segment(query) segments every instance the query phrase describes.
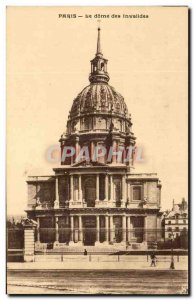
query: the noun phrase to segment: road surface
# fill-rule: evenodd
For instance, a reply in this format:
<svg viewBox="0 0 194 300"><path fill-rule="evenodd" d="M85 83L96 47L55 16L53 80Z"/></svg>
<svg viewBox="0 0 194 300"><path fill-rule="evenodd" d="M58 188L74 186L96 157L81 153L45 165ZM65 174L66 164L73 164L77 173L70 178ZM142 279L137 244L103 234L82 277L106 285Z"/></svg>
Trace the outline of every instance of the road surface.
<svg viewBox="0 0 194 300"><path fill-rule="evenodd" d="M8 271L7 276L7 290L8 294L87 294L187 294L188 289L187 280L187 271L183 270L150 270L111 270L107 271L95 270L51 270L47 271L43 270L16 271L12 270Z"/></svg>

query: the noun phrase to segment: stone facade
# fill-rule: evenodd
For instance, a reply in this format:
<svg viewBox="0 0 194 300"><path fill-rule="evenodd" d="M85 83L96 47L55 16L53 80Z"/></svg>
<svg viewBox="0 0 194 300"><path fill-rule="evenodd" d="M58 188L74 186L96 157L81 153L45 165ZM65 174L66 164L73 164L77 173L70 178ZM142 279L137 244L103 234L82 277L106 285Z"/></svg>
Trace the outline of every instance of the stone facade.
<svg viewBox="0 0 194 300"><path fill-rule="evenodd" d="M161 184L156 174L134 174L133 169L133 150L131 160L127 159L128 155L127 149L134 147L136 139L132 131L131 115L129 113L123 97L108 83L110 78L107 69L107 61L102 55L100 43L100 29L98 29L98 39L96 56L91 62L91 73L89 77L90 84L75 98L68 119L66 132L62 134L60 139L61 151L61 166L54 169L54 175L47 177L41 176L28 178L28 206L27 211L28 217L37 220L36 245L44 248L47 243L53 243L54 247L60 247L80 245L100 246L105 245L146 248L148 243L159 241L161 237L161 215L160 211L161 193ZM94 155L97 147L103 147L108 151L103 155ZM74 152L70 157L65 150L73 146ZM88 151L89 159L81 153L84 147ZM111 149L112 157L108 156Z"/></svg>
<svg viewBox="0 0 194 300"><path fill-rule="evenodd" d="M182 202L178 204L175 204L173 200L173 205L172 210L166 213L164 213L164 218L163 220L165 232L165 240L171 240L173 235L173 239L177 238L178 237L182 234L183 235L188 233L188 206L186 201L184 200L186 199L182 199Z"/></svg>

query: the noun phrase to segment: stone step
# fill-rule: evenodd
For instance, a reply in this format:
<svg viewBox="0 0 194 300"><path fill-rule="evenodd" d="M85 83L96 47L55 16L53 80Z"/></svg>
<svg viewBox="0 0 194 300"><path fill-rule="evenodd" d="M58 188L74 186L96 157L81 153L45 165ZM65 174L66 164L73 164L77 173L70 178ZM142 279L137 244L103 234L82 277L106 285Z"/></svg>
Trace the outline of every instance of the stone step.
<svg viewBox="0 0 194 300"><path fill-rule="evenodd" d="M83 253L85 249L86 249L88 253L104 252L105 253L110 252L108 253L113 253L115 252L124 250L124 249L120 247L121 248L105 247L107 248L97 247L72 247L66 246L68 247L60 248L56 248L44 251L47 253L51 253L55 252L60 253L73 253L71 252L78 253Z"/></svg>

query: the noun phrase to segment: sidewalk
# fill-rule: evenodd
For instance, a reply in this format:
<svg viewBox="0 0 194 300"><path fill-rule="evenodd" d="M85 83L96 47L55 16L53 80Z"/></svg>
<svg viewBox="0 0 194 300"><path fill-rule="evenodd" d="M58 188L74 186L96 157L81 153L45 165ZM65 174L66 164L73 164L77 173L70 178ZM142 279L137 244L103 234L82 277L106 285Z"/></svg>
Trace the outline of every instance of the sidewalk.
<svg viewBox="0 0 194 300"><path fill-rule="evenodd" d="M103 270L153 270L170 270L170 261L162 262L158 262L156 267L150 267L150 262L134 261L136 262L130 261L86 261L76 260L78 261L70 260L65 260L60 262L58 261L30 262L32 263L7 263L7 270L22 270L20 271L29 270ZM175 261L175 270L188 270L188 265L186 261L182 261L178 262Z"/></svg>

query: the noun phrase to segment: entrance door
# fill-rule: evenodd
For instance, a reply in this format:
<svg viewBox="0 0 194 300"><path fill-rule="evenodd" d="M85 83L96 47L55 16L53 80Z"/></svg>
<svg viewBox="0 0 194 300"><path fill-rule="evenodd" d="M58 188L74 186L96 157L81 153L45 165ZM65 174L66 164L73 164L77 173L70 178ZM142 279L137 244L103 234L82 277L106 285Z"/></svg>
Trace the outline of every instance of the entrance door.
<svg viewBox="0 0 194 300"><path fill-rule="evenodd" d="M85 200L87 204L87 207L95 207L96 193L96 185L95 178L87 178L85 181L85 186L84 184L85 190Z"/></svg>
<svg viewBox="0 0 194 300"><path fill-rule="evenodd" d="M83 221L84 235L84 245L87 246L93 246L95 245L96 237L96 218L92 216L86 216L88 217L83 217Z"/></svg>

